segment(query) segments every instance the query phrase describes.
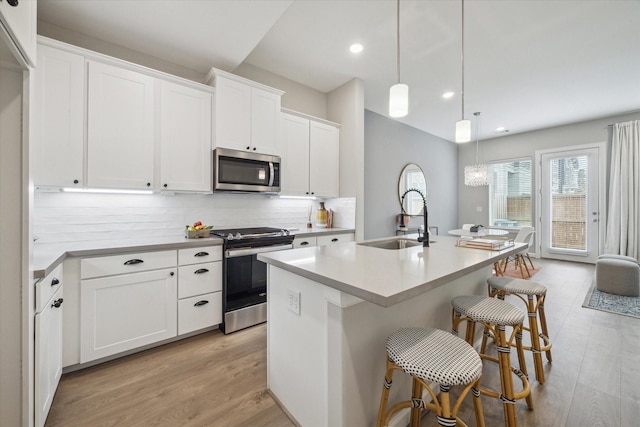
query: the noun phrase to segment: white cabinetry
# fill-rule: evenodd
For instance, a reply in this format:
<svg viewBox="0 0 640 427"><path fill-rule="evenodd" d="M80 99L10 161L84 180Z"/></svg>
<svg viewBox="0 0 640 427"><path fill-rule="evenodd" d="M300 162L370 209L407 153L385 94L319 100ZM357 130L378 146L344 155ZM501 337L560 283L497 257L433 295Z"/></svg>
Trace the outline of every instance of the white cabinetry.
<svg viewBox="0 0 640 427"><path fill-rule="evenodd" d="M2 0L0 3L0 19L2 25L7 31L30 66L36 66L36 46L37 4L37 0L22 0L13 2L8 0Z"/></svg>
<svg viewBox="0 0 640 427"><path fill-rule="evenodd" d="M36 71L34 131L34 183L39 186L60 187L132 189L196 192L211 192L211 168L213 91L210 87L171 76L41 37L38 47L38 60L40 64Z"/></svg>
<svg viewBox="0 0 640 427"><path fill-rule="evenodd" d="M212 94L173 83L161 81L160 110L160 140L161 176L160 180L162 189L178 191L197 191L206 192L211 191L211 167L212 157L211 152Z"/></svg>
<svg viewBox="0 0 640 427"><path fill-rule="evenodd" d="M339 128L334 125L287 113L281 113L282 148L282 178L281 191L282 195L301 196L312 196L328 198L339 196Z"/></svg>
<svg viewBox="0 0 640 427"><path fill-rule="evenodd" d="M346 242L354 241L354 233L342 233L338 234L320 234L316 236L310 236L304 237L300 236L296 236L293 242L294 248L308 247L315 246L322 246L335 243Z"/></svg>
<svg viewBox="0 0 640 427"><path fill-rule="evenodd" d="M182 249L178 251L179 268L178 266L178 335L184 334L220 324L222 319L222 246L211 246L209 247Z"/></svg>
<svg viewBox="0 0 640 427"><path fill-rule="evenodd" d="M44 425L46 419L62 373L62 339L63 307L62 264L51 273L36 284L35 344L35 388L34 392L35 418L35 426L40 427Z"/></svg>
<svg viewBox="0 0 640 427"><path fill-rule="evenodd" d="M85 62L83 56L42 45L38 45L38 65L36 69L34 113L34 143L37 149L33 150L34 160L34 184L40 186L71 187L81 187L84 183L83 177L84 155L84 114Z"/></svg>
<svg viewBox="0 0 640 427"><path fill-rule="evenodd" d="M97 62L90 61L88 79L88 151L87 155L88 187L133 189L151 189L153 185L154 167L154 78L137 72Z"/></svg>
<svg viewBox="0 0 640 427"><path fill-rule="evenodd" d="M212 69L206 79L208 84L214 84L216 88L215 101L215 147L219 147L275 155L280 155L279 138L279 126L282 91L268 87L217 69Z"/></svg>
<svg viewBox="0 0 640 427"><path fill-rule="evenodd" d="M83 363L177 336L177 299L176 250L82 259L81 264L81 282L80 301L81 305L80 362Z"/></svg>

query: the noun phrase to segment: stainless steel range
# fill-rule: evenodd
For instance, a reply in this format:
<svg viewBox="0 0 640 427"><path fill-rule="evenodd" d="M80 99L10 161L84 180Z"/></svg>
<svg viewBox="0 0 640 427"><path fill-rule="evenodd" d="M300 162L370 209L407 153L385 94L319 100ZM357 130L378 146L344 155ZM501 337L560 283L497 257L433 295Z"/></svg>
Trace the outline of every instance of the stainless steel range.
<svg viewBox="0 0 640 427"><path fill-rule="evenodd" d="M267 318L266 298L267 294L267 267L265 263L257 260L257 253L268 252L292 248L294 236L286 230L266 227L247 228L212 230L210 235L224 239L223 252L223 319L222 330L226 334L254 325L265 322Z"/></svg>

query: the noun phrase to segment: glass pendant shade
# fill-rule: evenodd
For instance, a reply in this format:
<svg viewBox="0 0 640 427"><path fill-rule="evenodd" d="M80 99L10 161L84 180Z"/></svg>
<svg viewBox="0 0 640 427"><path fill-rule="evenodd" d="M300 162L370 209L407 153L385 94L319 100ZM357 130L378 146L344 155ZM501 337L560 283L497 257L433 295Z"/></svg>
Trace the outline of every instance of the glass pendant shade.
<svg viewBox="0 0 640 427"><path fill-rule="evenodd" d="M489 170L488 165L484 164L475 164L471 165L465 166L464 171L464 175L465 185L470 186L484 186L489 185Z"/></svg>
<svg viewBox="0 0 640 427"><path fill-rule="evenodd" d="M394 85L390 88L389 105L389 115L392 117L405 117L408 113L409 95L408 90L409 92L408 85L399 83Z"/></svg>
<svg viewBox="0 0 640 427"><path fill-rule="evenodd" d="M456 122L455 135L455 143L465 143L471 140L471 120L460 120Z"/></svg>

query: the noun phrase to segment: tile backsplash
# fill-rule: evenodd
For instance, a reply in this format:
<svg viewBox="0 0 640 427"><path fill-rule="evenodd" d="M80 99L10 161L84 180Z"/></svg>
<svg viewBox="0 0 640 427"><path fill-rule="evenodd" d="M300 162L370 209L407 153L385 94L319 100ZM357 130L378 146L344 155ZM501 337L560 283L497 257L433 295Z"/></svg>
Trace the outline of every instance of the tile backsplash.
<svg viewBox="0 0 640 427"><path fill-rule="evenodd" d="M141 195L82 193L36 192L34 199L34 236L36 244L133 239L144 237L183 236L185 225L198 221L220 228L262 226L285 227L305 227L311 206L313 223L319 203L315 201L295 199L286 199L273 196L233 194L195 195L187 194L165 195ZM334 210L334 228L355 228L355 197L325 200L325 206Z"/></svg>

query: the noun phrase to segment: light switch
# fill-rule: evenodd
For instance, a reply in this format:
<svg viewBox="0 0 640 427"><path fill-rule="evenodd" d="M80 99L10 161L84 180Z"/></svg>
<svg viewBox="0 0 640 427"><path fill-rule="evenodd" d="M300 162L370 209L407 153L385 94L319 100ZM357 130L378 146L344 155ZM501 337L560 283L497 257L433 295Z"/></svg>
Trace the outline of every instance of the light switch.
<svg viewBox="0 0 640 427"><path fill-rule="evenodd" d="M483 210L482 206L477 206L476 209L477 212L482 212Z"/></svg>
<svg viewBox="0 0 640 427"><path fill-rule="evenodd" d="M298 315L300 315L300 292L295 291L288 289L287 290L287 308L291 311Z"/></svg>

